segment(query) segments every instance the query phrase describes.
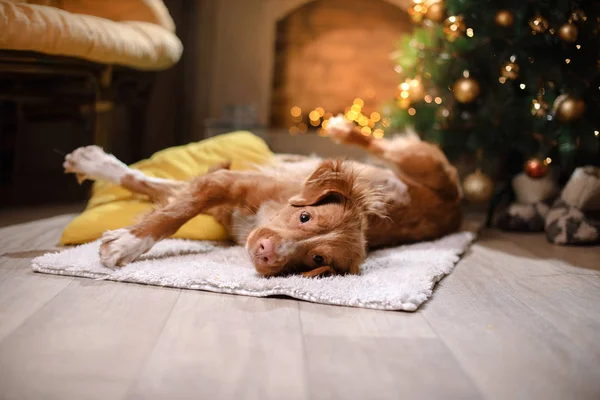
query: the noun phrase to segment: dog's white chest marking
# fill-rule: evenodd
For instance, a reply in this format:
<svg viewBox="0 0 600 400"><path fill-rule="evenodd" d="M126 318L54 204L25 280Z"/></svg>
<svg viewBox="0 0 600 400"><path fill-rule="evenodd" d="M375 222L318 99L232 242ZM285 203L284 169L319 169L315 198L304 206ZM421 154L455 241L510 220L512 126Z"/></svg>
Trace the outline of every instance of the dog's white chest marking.
<svg viewBox="0 0 600 400"><path fill-rule="evenodd" d="M382 180L377 182L377 185L382 187L382 191L386 198L386 202L390 203L409 204L410 202L410 196L408 190L408 186L401 180L397 176L393 171L389 170L382 176Z"/></svg>

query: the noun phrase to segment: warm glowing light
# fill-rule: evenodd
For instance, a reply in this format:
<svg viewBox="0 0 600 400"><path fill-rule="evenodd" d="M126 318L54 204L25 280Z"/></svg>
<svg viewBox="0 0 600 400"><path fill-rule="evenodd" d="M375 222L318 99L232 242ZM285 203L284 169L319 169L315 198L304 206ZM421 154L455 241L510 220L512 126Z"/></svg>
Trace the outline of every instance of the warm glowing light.
<svg viewBox="0 0 600 400"><path fill-rule="evenodd" d="M300 132L299 131L298 127L294 126L293 126L289 128L289 133L292 135L296 135Z"/></svg>
<svg viewBox="0 0 600 400"><path fill-rule="evenodd" d="M361 133L365 136L369 136L371 133L371 128L370 128L366 126L362 128L361 129Z"/></svg>
<svg viewBox="0 0 600 400"><path fill-rule="evenodd" d="M300 123L298 126L299 131L302 133L306 133L308 129L308 127L306 123Z"/></svg>
<svg viewBox="0 0 600 400"><path fill-rule="evenodd" d="M524 90L526 87L527 86L523 83L522 83L519 85L520 89Z"/></svg>
<svg viewBox="0 0 600 400"><path fill-rule="evenodd" d="M372 112L370 115L370 119L374 121L374 122L378 122L381 118L380 114L377 112Z"/></svg>
<svg viewBox="0 0 600 400"><path fill-rule="evenodd" d="M315 111L318 112L319 116L322 117L324 116L325 112L325 111L322 107L319 107L315 108Z"/></svg>
<svg viewBox="0 0 600 400"><path fill-rule="evenodd" d="M383 137L384 135L384 131L381 129L375 129L372 134L374 138L379 139Z"/></svg>
<svg viewBox="0 0 600 400"><path fill-rule="evenodd" d="M431 103L433 101L433 97L431 95L427 95L424 97L424 101L427 103Z"/></svg>
<svg viewBox="0 0 600 400"><path fill-rule="evenodd" d="M333 115L334 114L328 112L324 114L323 118L327 120L331 118Z"/></svg>
<svg viewBox="0 0 600 400"><path fill-rule="evenodd" d="M311 122L313 121L318 121L320 117L319 112L315 110L314 110L309 113L309 120L310 118Z"/></svg>
<svg viewBox="0 0 600 400"><path fill-rule="evenodd" d="M411 108L408 109L408 111L409 115L414 116L416 113L416 109L411 107Z"/></svg>
<svg viewBox="0 0 600 400"><path fill-rule="evenodd" d="M567 58L566 60L565 58L565 63L568 64L571 62L571 59Z"/></svg>
<svg viewBox="0 0 600 400"><path fill-rule="evenodd" d="M400 89L404 91L408 91L410 87L408 83L407 82L403 82L405 83L400 84Z"/></svg>
<svg viewBox="0 0 600 400"><path fill-rule="evenodd" d="M504 77L500 77L499 80L500 83L503 84L506 82L506 78Z"/></svg>
<svg viewBox="0 0 600 400"><path fill-rule="evenodd" d="M456 22L456 16L451 16L448 18L449 22L454 23Z"/></svg>
<svg viewBox="0 0 600 400"><path fill-rule="evenodd" d="M534 100L533 107L536 110L540 110L541 108L541 104L538 102Z"/></svg>
<svg viewBox="0 0 600 400"><path fill-rule="evenodd" d="M291 108L290 112L293 117L298 117L300 116L302 112L300 107L296 106L295 106Z"/></svg>
<svg viewBox="0 0 600 400"><path fill-rule="evenodd" d="M322 128L320 128L317 132L319 136L323 137L328 136L328 134L327 130L326 130Z"/></svg>
<svg viewBox="0 0 600 400"><path fill-rule="evenodd" d="M358 116L358 115L355 111L351 110L346 115L346 116L349 120L354 121Z"/></svg>
<svg viewBox="0 0 600 400"><path fill-rule="evenodd" d="M362 108L364 105L364 101L360 98L356 98L355 100L354 98L353 104L356 105L357 105Z"/></svg>
<svg viewBox="0 0 600 400"><path fill-rule="evenodd" d="M362 115L357 119L358 124L363 127L368 125L369 121L369 120L366 116Z"/></svg>
<svg viewBox="0 0 600 400"><path fill-rule="evenodd" d="M434 101L435 101L436 104L441 104L442 102L442 98L440 97L435 97Z"/></svg>
<svg viewBox="0 0 600 400"><path fill-rule="evenodd" d="M391 121L390 118L384 118L382 122L382 124L384 127L388 127L391 125Z"/></svg>
<svg viewBox="0 0 600 400"><path fill-rule="evenodd" d="M597 129L596 131L595 129L594 134L597 138L598 137L600 133Z"/></svg>
<svg viewBox="0 0 600 400"><path fill-rule="evenodd" d="M408 99L403 98L398 101L398 107L402 108L400 109L405 109L409 108L410 104L411 104L409 99Z"/></svg>
<svg viewBox="0 0 600 400"><path fill-rule="evenodd" d="M469 37L473 37L474 36L474 32L472 28L468 28L466 31L466 35Z"/></svg>
<svg viewBox="0 0 600 400"><path fill-rule="evenodd" d="M351 110L357 113L358 115L361 111L361 106L357 105L358 104L353 104L351 108Z"/></svg>
<svg viewBox="0 0 600 400"><path fill-rule="evenodd" d="M547 165L551 163L552 161L553 160L549 157L547 157L544 161L545 164Z"/></svg>
<svg viewBox="0 0 600 400"><path fill-rule="evenodd" d="M327 129L329 122L328 118L327 120L324 120L321 125L323 129Z"/></svg>
<svg viewBox="0 0 600 400"><path fill-rule="evenodd" d="M402 97L400 98L407 99L409 96L409 92L407 91L402 91L400 95Z"/></svg>
<svg viewBox="0 0 600 400"><path fill-rule="evenodd" d="M370 128L374 128L375 124L375 121L371 120L370 118L368 121L368 125Z"/></svg>
<svg viewBox="0 0 600 400"><path fill-rule="evenodd" d="M310 120L310 124L315 127L319 126L320 124L319 120Z"/></svg>
<svg viewBox="0 0 600 400"><path fill-rule="evenodd" d="M576 47L578 50L581 49L582 46L579 44L577 44Z"/></svg>

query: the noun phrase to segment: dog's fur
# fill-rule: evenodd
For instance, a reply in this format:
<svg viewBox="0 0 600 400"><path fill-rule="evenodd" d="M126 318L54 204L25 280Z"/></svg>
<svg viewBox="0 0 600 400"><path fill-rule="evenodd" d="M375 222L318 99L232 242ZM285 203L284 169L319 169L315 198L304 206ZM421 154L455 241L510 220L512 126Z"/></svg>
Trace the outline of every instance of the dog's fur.
<svg viewBox="0 0 600 400"><path fill-rule="evenodd" d="M104 265L111 268L131 262L147 251L158 241L172 235L187 221L200 213L212 215L222 223L237 243L245 246L257 271L265 277L298 272L309 277L336 274L358 274L367 250L404 243L434 239L457 230L461 222L460 204L461 194L457 172L437 146L422 141L415 135L406 135L392 140L378 139L362 135L355 125L338 116L330 120L328 131L331 137L338 142L360 146L389 164L392 168L383 168L353 161L327 160L308 157L276 155L271 164L246 171L230 171L227 165L217 166L207 174L186 182L147 177L94 146L83 147L66 156L65 171L75 173L81 178L110 181L134 192L146 195L159 206L130 228L106 232L101 240L100 257Z"/></svg>

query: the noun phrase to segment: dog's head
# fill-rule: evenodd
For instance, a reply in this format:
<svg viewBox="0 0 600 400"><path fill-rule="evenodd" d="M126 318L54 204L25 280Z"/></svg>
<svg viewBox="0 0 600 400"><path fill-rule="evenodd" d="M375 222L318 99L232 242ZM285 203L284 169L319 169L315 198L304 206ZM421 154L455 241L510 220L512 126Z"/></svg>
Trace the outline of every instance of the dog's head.
<svg viewBox="0 0 600 400"><path fill-rule="evenodd" d="M318 276L340 274L358 274L360 264L365 259L366 245L365 234L370 214L382 215L384 209L381 195L359 180L351 164L340 161L324 161L311 175L304 184L300 194L291 198L288 204L274 214L267 223L255 229L248 237L247 248L257 271L265 276L300 273L306 276Z"/></svg>

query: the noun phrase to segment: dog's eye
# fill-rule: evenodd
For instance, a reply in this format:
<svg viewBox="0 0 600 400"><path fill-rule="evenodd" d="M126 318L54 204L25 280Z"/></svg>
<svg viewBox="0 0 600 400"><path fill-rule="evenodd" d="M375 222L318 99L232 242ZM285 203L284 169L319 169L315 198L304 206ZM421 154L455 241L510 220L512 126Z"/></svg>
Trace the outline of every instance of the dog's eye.
<svg viewBox="0 0 600 400"><path fill-rule="evenodd" d="M313 255L312 258L316 265L317 265L321 266L325 264L325 261L323 256L319 255Z"/></svg>
<svg viewBox="0 0 600 400"><path fill-rule="evenodd" d="M301 223L305 223L309 221L311 217L309 216L311 215L306 212L302 212L300 215L300 221Z"/></svg>

